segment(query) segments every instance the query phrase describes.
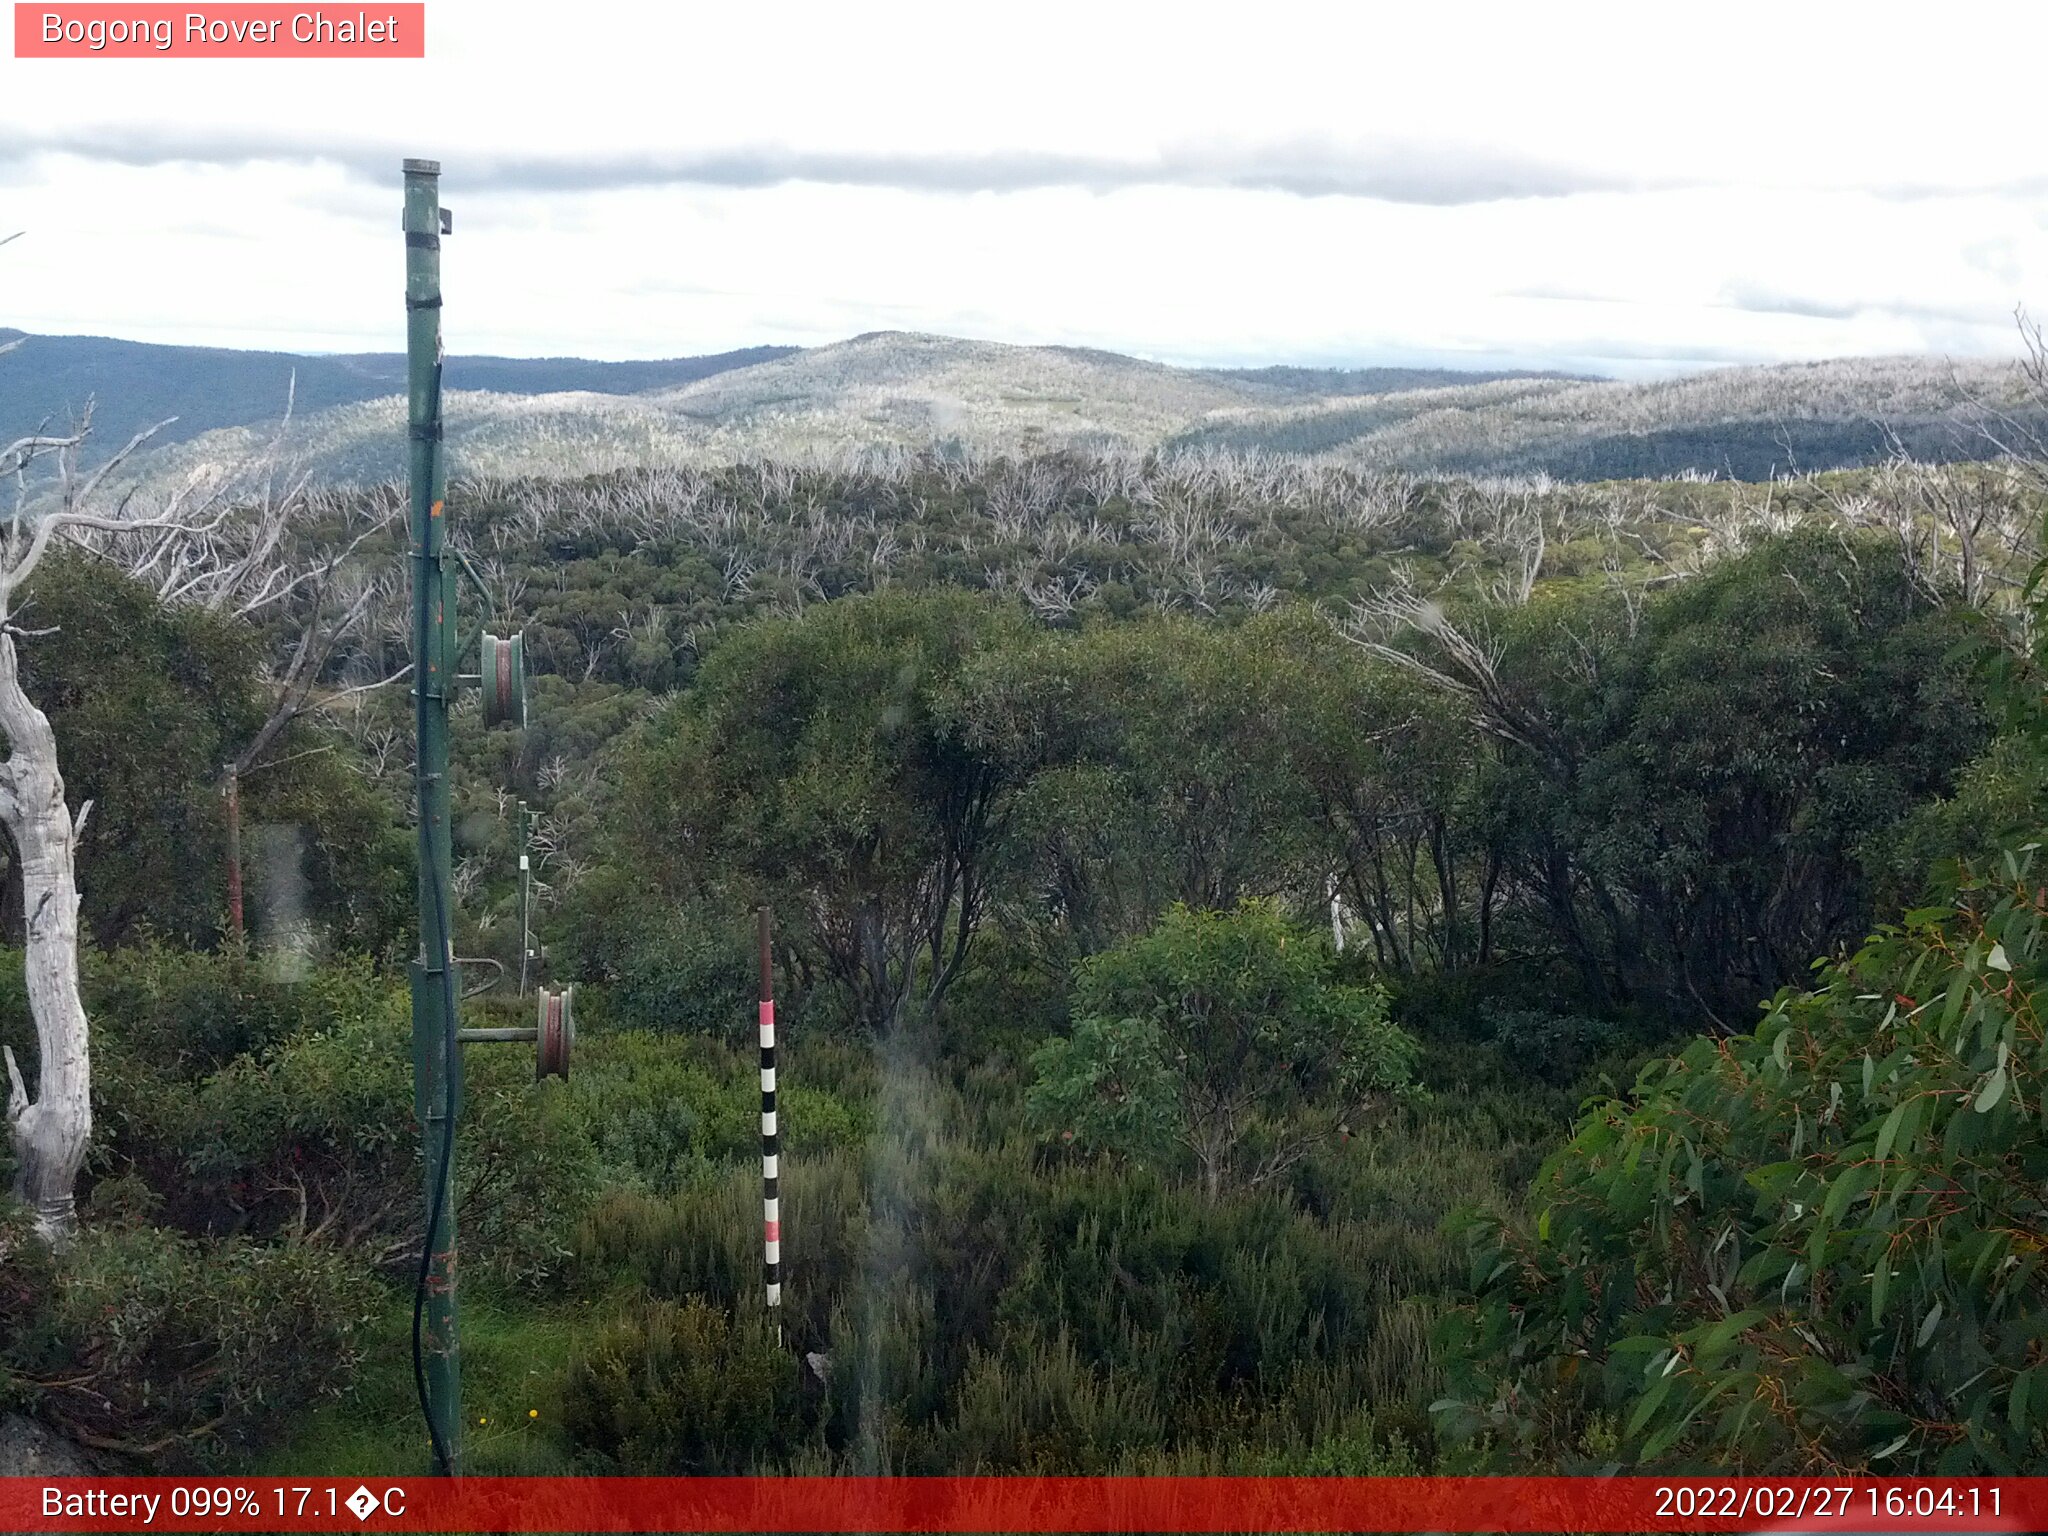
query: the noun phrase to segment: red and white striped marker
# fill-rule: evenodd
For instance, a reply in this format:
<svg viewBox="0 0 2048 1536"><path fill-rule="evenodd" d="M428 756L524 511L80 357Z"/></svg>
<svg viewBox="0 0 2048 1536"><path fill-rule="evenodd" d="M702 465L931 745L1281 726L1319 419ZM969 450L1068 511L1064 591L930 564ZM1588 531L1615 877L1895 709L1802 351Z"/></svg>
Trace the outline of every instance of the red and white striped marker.
<svg viewBox="0 0 2048 1536"><path fill-rule="evenodd" d="M774 1314L780 1305L781 1287L779 1192L779 1139L777 1118L775 1021L772 991L771 912L765 905L757 909L759 956L759 1019L765 1287L766 1305Z"/></svg>

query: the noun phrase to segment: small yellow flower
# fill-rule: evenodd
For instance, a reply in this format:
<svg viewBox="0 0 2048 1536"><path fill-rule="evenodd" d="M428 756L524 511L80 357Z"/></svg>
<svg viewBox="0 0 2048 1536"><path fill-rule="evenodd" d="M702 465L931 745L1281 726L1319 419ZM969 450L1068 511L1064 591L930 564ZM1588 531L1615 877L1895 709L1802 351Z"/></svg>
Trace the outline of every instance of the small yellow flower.
<svg viewBox="0 0 2048 1536"><path fill-rule="evenodd" d="M538 1409L529 1409L529 1419L537 1419L538 1415Z"/></svg>
<svg viewBox="0 0 2048 1536"><path fill-rule="evenodd" d="M479 1422L479 1426L487 1425L489 1419L480 1417Z"/></svg>

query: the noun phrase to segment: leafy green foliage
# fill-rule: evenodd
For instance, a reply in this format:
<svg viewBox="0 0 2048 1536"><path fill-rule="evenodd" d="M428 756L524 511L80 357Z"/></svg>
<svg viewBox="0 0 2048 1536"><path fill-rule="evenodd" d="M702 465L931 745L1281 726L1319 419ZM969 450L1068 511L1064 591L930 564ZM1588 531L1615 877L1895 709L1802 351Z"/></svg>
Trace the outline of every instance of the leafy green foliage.
<svg viewBox="0 0 2048 1536"><path fill-rule="evenodd" d="M92 1446L155 1457L164 1468L188 1467L261 1444L278 1433L288 1414L344 1389L360 1352L359 1333L371 1310L373 1287L335 1253L251 1243L199 1244L146 1225L87 1231L72 1249L54 1259L14 1227L0 1228L0 1397L21 1401Z"/></svg>
<svg viewBox="0 0 2048 1536"><path fill-rule="evenodd" d="M1247 903L1226 914L1175 907L1152 933L1092 957L1079 971L1072 1036L1047 1042L1032 1058L1039 1077L1030 1102L1042 1125L1064 1128L1083 1144L1152 1160L1183 1152L1194 1160L1205 1192L1214 1199L1227 1184L1256 1189L1290 1168L1318 1139L1346 1131L1371 1100L1405 1083L1413 1060L1414 1042L1388 1022L1383 994L1331 981L1329 953L1317 938L1291 927L1270 904Z"/></svg>
<svg viewBox="0 0 2048 1536"><path fill-rule="evenodd" d="M1490 788L1495 832L1510 879L1602 1010L1641 999L1682 1017L1702 1012L1732 1028L1763 997L1798 977L1812 956L1854 939L1873 919L1864 862L1900 829L1915 807L1945 791L1990 733L1980 688L1958 650L1983 624L1959 605L1930 603L1909 578L1894 544L1819 528L1791 535L1685 583L1634 617L1619 599L1534 601L1516 617L1500 672L1523 738Z"/></svg>
<svg viewBox="0 0 2048 1536"><path fill-rule="evenodd" d="M88 1205L105 1216L145 1216L196 1237L250 1236L290 1245L337 1249L372 1267L400 1265L418 1241L419 1137L414 1113L408 996L365 964L314 969L303 980L284 981L245 957L138 950L93 957L84 980L95 1024L95 1137L88 1164ZM596 1156L580 1109L557 1083L535 1085L530 1055L488 1047L465 1057L467 1111L458 1151L466 1260L472 1272L504 1284L533 1285L562 1267L576 1208L594 1179ZM28 1035L18 954L0 971L0 1035L21 1050Z"/></svg>
<svg viewBox="0 0 2048 1536"><path fill-rule="evenodd" d="M52 721L69 804L93 803L77 851L82 926L101 945L130 944L150 936L187 944L212 944L224 931L227 913L227 835L221 791L223 764L237 757L262 723L265 705L258 683L259 637L248 627L198 609L166 607L145 586L82 554L59 554L41 565L18 620L35 633L20 640L26 690ZM382 954L408 921L413 877L409 842L384 805L308 726L289 729L242 783L248 910L258 940L281 938L265 920L272 911L312 923L330 949ZM0 848L10 865L0 905L0 924L18 942L23 919L11 852ZM263 858L266 827L282 832L276 861Z"/></svg>
<svg viewBox="0 0 2048 1536"><path fill-rule="evenodd" d="M751 1053L722 1048L703 1036L677 1038L627 1028L594 1032L579 1044L576 1068L568 1089L609 1189L641 1188L663 1195L701 1178L717 1178L732 1160L759 1156L759 1073ZM812 1067L808 1051L784 1057L806 1070L779 1089L779 1122L783 1149L796 1157L863 1142L873 1119L864 1102L836 1091Z"/></svg>
<svg viewBox="0 0 2048 1536"><path fill-rule="evenodd" d="M921 1091L939 1120L915 1179L897 1188L848 1150L784 1161L786 1361L817 1353L829 1361L829 1383L800 1373L802 1436L781 1462L790 1469L1280 1471L1308 1460L1323 1437L1341 1432L1354 1459L1396 1431L1418 1448L1432 1440L1422 1406L1436 1381L1426 1342L1428 1302L1455 1278L1458 1254L1436 1225L1452 1203L1491 1188L1498 1143L1418 1117L1366 1128L1350 1143L1324 1146L1296 1168L1321 1210L1228 1190L1215 1202L1146 1170L1046 1151L1028 1136L977 1146L978 1097L934 1082ZM757 1170L740 1163L667 1199L614 1194L593 1208L579 1241L586 1282L622 1286L627 1341L647 1299L727 1310L739 1335L760 1307ZM615 1394L660 1398L661 1382L611 1371ZM590 1418L580 1436L592 1451L608 1451L611 1418ZM618 1410L620 1422L645 1419L641 1405Z"/></svg>
<svg viewBox="0 0 2048 1536"><path fill-rule="evenodd" d="M1592 1110L1538 1180L1534 1231L1487 1221L1473 1228L1473 1275L1482 1299L1459 1331L1476 1369L1451 1417L1553 1450L1588 1406L1621 1414L1625 1459L1730 1465L1753 1471L1867 1468L1893 1472L2017 1472L2042 1462L2048 1279L2042 1268L2048 1051L2038 1006L2048 968L2041 941L2048 901L2031 844L1964 888L1956 906L1917 910L1823 972L1818 989L1780 994L1753 1033L1697 1044L1646 1071L1631 1098Z"/></svg>
<svg viewBox="0 0 2048 1536"><path fill-rule="evenodd" d="M564 1403L568 1431L573 1439L602 1448L626 1471L661 1475L751 1472L771 1455L787 1450L800 1433L797 1364L778 1344L758 1312L739 1320L694 1298L681 1303L657 1302L602 1329L568 1373Z"/></svg>
<svg viewBox="0 0 2048 1536"><path fill-rule="evenodd" d="M1571 1085L1605 1054L1623 1042L1626 1032L1614 1021L1531 1009L1495 1009L1488 1014L1493 1043L1504 1059L1515 1063L1518 1069L1550 1083Z"/></svg>
<svg viewBox="0 0 2048 1536"><path fill-rule="evenodd" d="M1207 909L1281 895L1324 855L1316 789L1308 764L1331 762L1335 751L1311 754L1356 706L1352 691L1363 679L1357 655L1312 614L1290 611L1227 627L1172 616L1105 625L983 658L968 679L967 719L998 754L1036 768L1021 792L1008 852L1010 889L1039 895L1039 908L1086 951L1144 932L1174 900Z"/></svg>
<svg viewBox="0 0 2048 1536"><path fill-rule="evenodd" d="M1610 1119L1647 1125L1546 1174L1542 1236L1523 1232L1516 1199L1592 1077L1660 1038L1733 1023L1916 882L1929 857L1976 857L2038 800L2039 765L2015 736L1994 742L1962 647L1997 643L1910 551L1809 529L1647 590L1643 561L1688 570L1698 528L1741 546L1748 492L1706 484L1504 491L1327 470L1164 467L1078 457L837 472L764 466L461 493L540 667L529 730L494 734L456 713L460 948L517 962L514 796L543 811L536 861L551 977L583 980L576 1079L535 1086L526 1051L473 1049L459 1175L468 1294L546 1432L543 1468L1374 1472L1434 1466L1442 1451L1422 1407L1445 1390L1427 1332L1463 1265L1438 1218L1467 1199L1493 1213L1467 1400L1496 1442L1553 1461L1995 1467L2035 1456L2034 1304L1969 1280L1968 1218L2027 1233L2009 1157L1981 1138L1937 1165L1920 1128L1875 1145L1914 1073L1934 1070L1942 1143L2040 1096L2011 1058L1942 1065L1928 1034L1886 1080L1825 1052L1885 1028L1869 977L1777 1004L1785 1034L1700 1047ZM391 973L411 924L403 692L351 695L351 734L285 743L245 784L256 958L130 946L86 959L101 1100L86 1219L131 1268L304 1264L384 1288L365 1395L314 1417L418 1461L403 1305L420 1198L403 999ZM158 789L177 836L149 828L105 940L209 941L219 904L217 766L254 696L250 636L184 631L87 574L92 635L133 618L146 644L65 661L69 632L35 641L108 794L101 814ZM787 1347L762 1343L750 905L779 913ZM1521 733L1329 621L1400 580L1479 633ZM349 964L285 964L266 941L294 891ZM132 1358L41 1306L25 1332L154 1383L158 1345ZM1858 1164L1911 1157L1922 1183L1845 1194L1815 1260L1807 1221ZM1512 538L1542 527L1542 581L1519 608L1490 600L1519 567ZM390 631L373 621L322 681L385 675ZM1770 513L1819 520L1828 486L1773 486ZM1676 1349L1661 1400L1630 1337ZM0 987L0 1038L28 1048L18 988ZM1789 1430L1723 1421L1744 1387ZM1885 1458L1863 1421L1887 1411L1914 1431ZM55 1281L0 1269L0 1307ZM1412 1075L1446 1091L1371 1114ZM1966 1216L1918 1199L1938 1165ZM470 1022L530 1023L526 1009L471 1002ZM1994 915L1977 886L1936 927ZM1888 1250L1868 1234L1887 1199L1903 1211ZM233 642L206 677L177 672L214 641ZM1975 1382L1929 1363L1938 1349L1974 1362ZM168 1358L202 1348L151 1322Z"/></svg>
<svg viewBox="0 0 2048 1536"><path fill-rule="evenodd" d="M567 960L570 974L604 982L606 1003L615 1021L628 1028L738 1040L751 1031L758 978L752 959L753 915L742 907L705 900L675 902L649 892L627 872L608 867L581 883L573 902Z"/></svg>
<svg viewBox="0 0 2048 1536"><path fill-rule="evenodd" d="M75 553L45 561L17 620L26 629L55 631L21 641L25 689L51 719L70 804L94 803L77 855L83 924L104 944L133 938L147 927L189 943L217 934L225 916L225 833L218 790L221 768L262 721L254 686L256 653L253 633L197 610L165 610L144 586ZM19 934L19 894L9 900L8 925Z"/></svg>
<svg viewBox="0 0 2048 1536"><path fill-rule="evenodd" d="M737 634L712 654L696 687L654 723L644 743L626 760L616 832L621 854L663 896L714 890L732 907L777 897L798 961L844 991L858 1020L871 1027L887 1025L913 993L927 1006L937 1003L963 959L986 902L989 864L1014 780L1013 766L979 747L958 719L957 681L972 656L1029 639L1021 616L962 593L911 597L887 593L833 604Z"/></svg>

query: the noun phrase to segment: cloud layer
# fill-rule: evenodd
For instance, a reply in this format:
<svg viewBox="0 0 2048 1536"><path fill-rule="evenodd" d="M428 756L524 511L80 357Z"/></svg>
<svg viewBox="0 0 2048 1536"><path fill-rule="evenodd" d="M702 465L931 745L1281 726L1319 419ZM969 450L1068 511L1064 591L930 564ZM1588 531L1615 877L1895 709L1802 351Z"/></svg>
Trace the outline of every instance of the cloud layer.
<svg viewBox="0 0 2048 1536"><path fill-rule="evenodd" d="M1257 144L1184 144L1142 158L1009 150L961 154L809 149L760 144L706 150L611 154L598 151L571 157L472 152L463 156L462 184L483 191L582 192L688 185L754 190L799 182L940 194L1005 193L1062 188L1104 193L1148 186L1274 192L1305 197L1347 196L1429 207L1667 188L1684 182L1607 174L1471 146L1413 140L1351 146L1301 139ZM229 169L261 163L336 164L360 181L387 184L402 153L393 145L365 140L294 141L271 132L83 127L13 136L0 147L0 164L22 166L52 154L133 167L198 166Z"/></svg>
<svg viewBox="0 0 2048 1536"><path fill-rule="evenodd" d="M2048 6L1955 0L1936 25L1914 6L1871 0L1856 15L1729 0L1709 15L1588 0L1565 11L1450 0L1423 8L1275 0L1216 29L1161 1L1039 0L1027 14L906 0L705 9L597 0L432 0L427 64L0 61L0 232L32 232L0 255L0 320L36 330L338 350L389 348L390 239L400 158L438 154L459 226L446 258L465 350L640 357L825 340L883 327L1101 347L1182 362L1471 363L1625 372L1866 352L2009 352L2014 305L2048 309L2048 169L2039 153L2033 76L2048 40Z"/></svg>

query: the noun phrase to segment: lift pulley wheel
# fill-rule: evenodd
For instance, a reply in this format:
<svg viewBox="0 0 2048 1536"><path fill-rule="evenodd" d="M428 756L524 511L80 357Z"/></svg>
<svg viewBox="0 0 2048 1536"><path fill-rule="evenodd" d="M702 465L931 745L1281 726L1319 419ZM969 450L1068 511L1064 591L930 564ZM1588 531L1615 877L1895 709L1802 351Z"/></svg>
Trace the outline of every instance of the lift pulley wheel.
<svg viewBox="0 0 2048 1536"><path fill-rule="evenodd" d="M568 1079L575 1035L572 1008L572 989L557 991L542 987L539 993L539 1011L537 1041L537 1079L552 1076Z"/></svg>
<svg viewBox="0 0 2048 1536"><path fill-rule="evenodd" d="M481 685L485 725L524 727L526 720L526 690L523 662L522 636L517 634L503 638L485 632L481 641Z"/></svg>

